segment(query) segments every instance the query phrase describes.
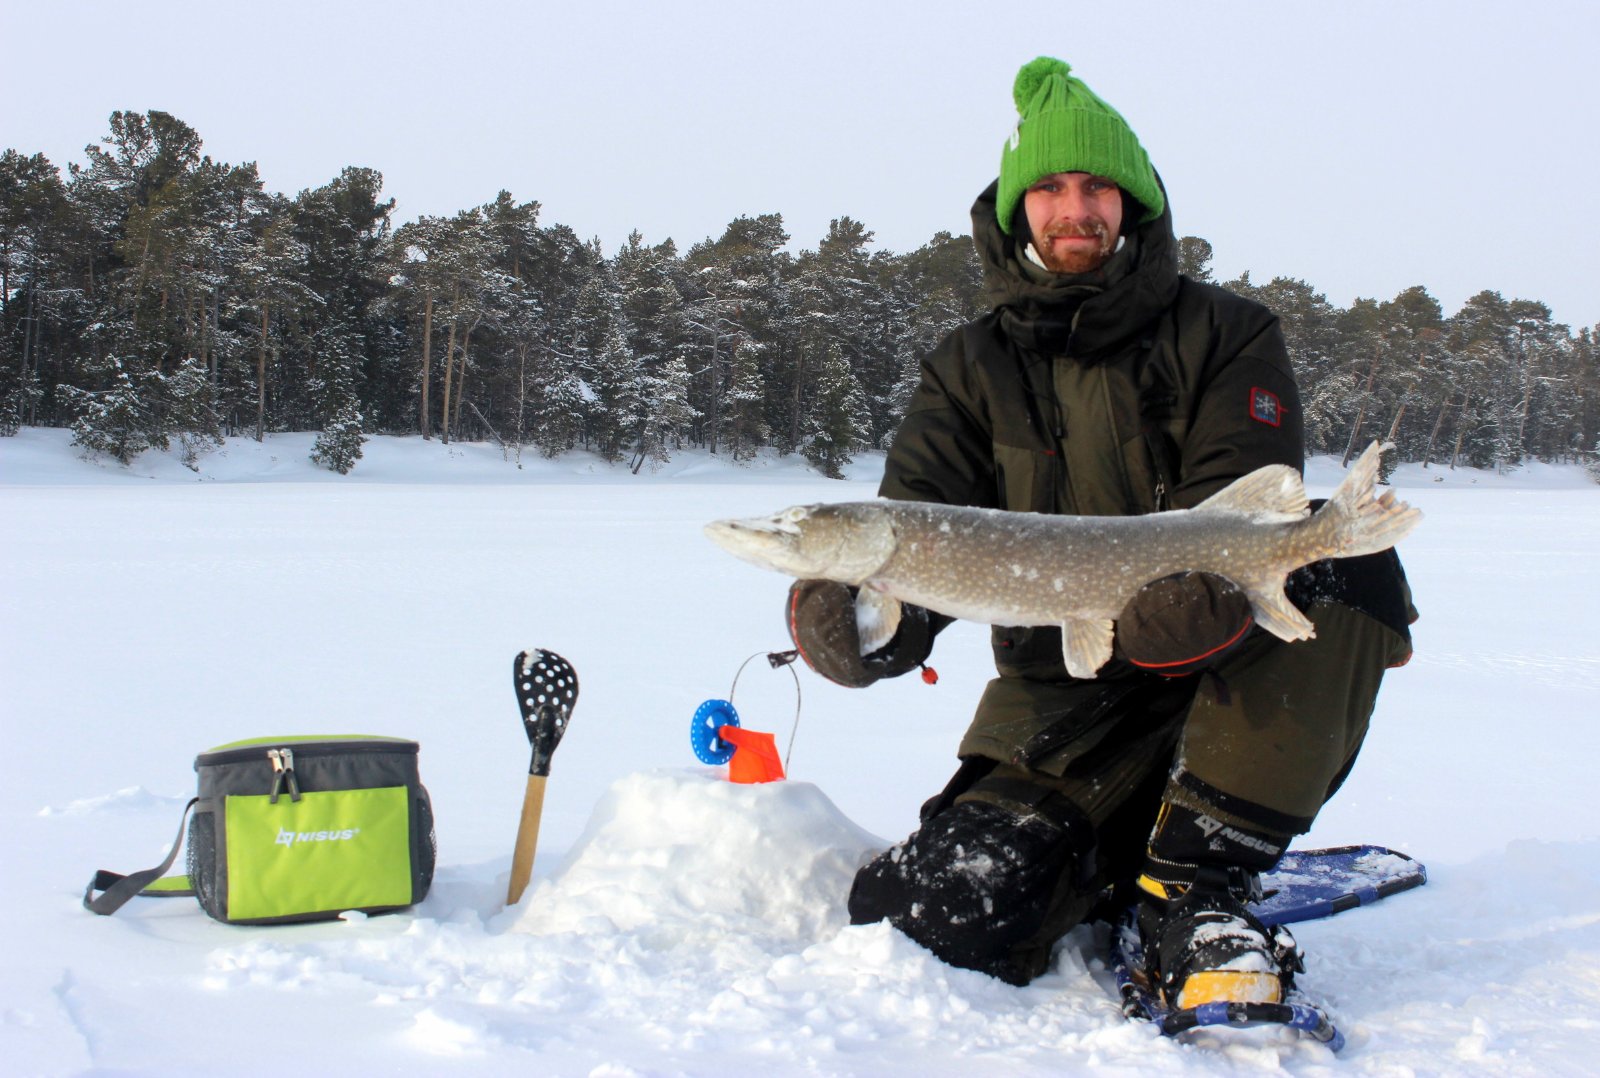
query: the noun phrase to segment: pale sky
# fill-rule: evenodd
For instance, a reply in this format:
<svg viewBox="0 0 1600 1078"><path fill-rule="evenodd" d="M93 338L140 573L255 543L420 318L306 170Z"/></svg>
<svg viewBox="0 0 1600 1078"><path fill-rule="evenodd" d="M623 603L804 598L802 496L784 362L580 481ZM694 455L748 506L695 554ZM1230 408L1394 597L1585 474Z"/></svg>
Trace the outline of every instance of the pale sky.
<svg viewBox="0 0 1600 1078"><path fill-rule="evenodd" d="M1545 302L1571 327L1600 324L1600 202L1590 190L1600 172L1600 92L1594 70L1600 15L1598 0L1345 0L1208 3L1201 0L993 5L945 2L580 2L297 0L0 0L0 148L43 153L63 169L106 133L112 110L167 110L196 129L214 160L257 163L268 188L289 194L327 182L348 164L381 170L399 222L489 202L502 187L613 253L631 230L687 248L741 215L781 212L796 249L814 246L832 218L849 214L875 232L878 248L906 252L942 230L966 234L970 201L992 178L1015 116L1010 87L1017 67L1038 54L1058 56L1130 121L1168 185L1177 231L1210 240L1219 276L1302 277L1339 305L1424 284L1450 313L1482 288Z"/></svg>

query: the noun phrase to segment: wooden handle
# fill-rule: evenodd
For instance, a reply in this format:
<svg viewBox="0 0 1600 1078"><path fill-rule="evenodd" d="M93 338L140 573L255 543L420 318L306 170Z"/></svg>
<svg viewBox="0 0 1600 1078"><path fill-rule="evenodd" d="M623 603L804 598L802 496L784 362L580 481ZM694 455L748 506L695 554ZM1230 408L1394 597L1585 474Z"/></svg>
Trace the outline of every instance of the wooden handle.
<svg viewBox="0 0 1600 1078"><path fill-rule="evenodd" d="M531 876L542 813L542 807L547 779L543 776L529 774L516 840L507 899L507 905L514 905L520 900Z"/></svg>

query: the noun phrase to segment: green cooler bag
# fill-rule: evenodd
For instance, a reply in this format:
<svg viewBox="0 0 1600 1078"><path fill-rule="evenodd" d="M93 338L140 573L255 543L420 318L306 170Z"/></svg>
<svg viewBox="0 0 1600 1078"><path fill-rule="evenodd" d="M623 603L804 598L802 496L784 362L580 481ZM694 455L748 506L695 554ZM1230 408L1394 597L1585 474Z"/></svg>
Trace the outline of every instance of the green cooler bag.
<svg viewBox="0 0 1600 1078"><path fill-rule="evenodd" d="M95 875L83 900L90 912L109 915L134 896L193 895L212 918L231 924L268 924L332 919L347 911L382 913L406 908L424 899L432 880L436 853L430 800L418 774L418 743L405 739L359 735L266 737L231 743L202 752L195 760L199 794L188 805L187 877L162 877L176 859L185 827L162 866L125 876L103 871Z"/></svg>

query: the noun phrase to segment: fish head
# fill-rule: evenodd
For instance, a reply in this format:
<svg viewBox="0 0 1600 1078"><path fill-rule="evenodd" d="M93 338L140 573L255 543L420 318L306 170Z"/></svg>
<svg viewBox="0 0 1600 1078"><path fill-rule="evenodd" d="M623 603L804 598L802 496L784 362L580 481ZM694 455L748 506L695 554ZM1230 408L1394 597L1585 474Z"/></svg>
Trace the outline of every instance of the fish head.
<svg viewBox="0 0 1600 1078"><path fill-rule="evenodd" d="M896 538L889 514L868 502L794 506L769 516L713 521L704 527L705 534L725 550L750 563L800 579L824 579L859 585L879 569L894 552Z"/></svg>

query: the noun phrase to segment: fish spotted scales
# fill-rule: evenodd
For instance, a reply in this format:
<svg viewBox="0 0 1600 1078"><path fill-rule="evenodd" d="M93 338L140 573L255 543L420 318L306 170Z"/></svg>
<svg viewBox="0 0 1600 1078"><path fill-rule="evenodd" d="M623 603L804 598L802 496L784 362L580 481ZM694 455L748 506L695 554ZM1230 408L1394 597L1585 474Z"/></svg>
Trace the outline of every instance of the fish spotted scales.
<svg viewBox="0 0 1600 1078"><path fill-rule="evenodd" d="M1372 553L1390 547L1414 527L1422 515L1390 492L1374 493L1381 447L1375 442L1358 459L1327 504L1312 515L1298 471L1278 464L1251 472L1192 509L1129 517L1059 516L920 502L881 501L797 506L766 517L711 522L707 536L743 560L802 579L826 579L856 586L864 653L886 643L898 622L898 603L910 602L953 617L996 625L1061 627L1066 668L1076 677L1090 677L1111 657L1114 620L1136 592L1152 580L1191 570L1224 576L1246 592L1258 623L1285 641L1314 636L1312 623L1288 601L1283 589L1288 572L1321 559Z"/></svg>

